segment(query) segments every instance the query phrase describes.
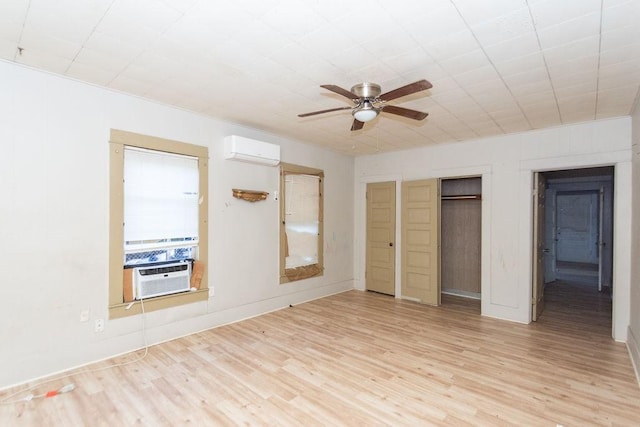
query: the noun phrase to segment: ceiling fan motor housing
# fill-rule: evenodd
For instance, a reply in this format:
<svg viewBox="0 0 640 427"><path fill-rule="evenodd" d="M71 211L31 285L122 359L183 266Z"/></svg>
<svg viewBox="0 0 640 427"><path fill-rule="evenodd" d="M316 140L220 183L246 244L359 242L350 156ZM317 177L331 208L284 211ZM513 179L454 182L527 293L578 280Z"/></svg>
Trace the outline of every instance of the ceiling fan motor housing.
<svg viewBox="0 0 640 427"><path fill-rule="evenodd" d="M379 84L364 82L366 83L361 83L356 85L351 88L351 92L359 97L372 100L378 97L381 92L381 88Z"/></svg>

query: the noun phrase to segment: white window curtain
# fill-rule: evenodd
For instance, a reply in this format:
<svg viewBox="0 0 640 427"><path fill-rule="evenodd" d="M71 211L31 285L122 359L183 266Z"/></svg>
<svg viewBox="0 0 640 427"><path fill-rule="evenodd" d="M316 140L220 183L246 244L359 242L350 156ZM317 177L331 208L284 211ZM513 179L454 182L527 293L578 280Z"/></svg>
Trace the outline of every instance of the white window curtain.
<svg viewBox="0 0 640 427"><path fill-rule="evenodd" d="M318 263L319 206L319 176L296 174L286 174L285 179L285 229L288 247L288 255L285 260L286 269L310 265Z"/></svg>
<svg viewBox="0 0 640 427"><path fill-rule="evenodd" d="M156 151L127 147L124 154L124 228L125 252L134 252L138 250L176 246L197 245L198 237L198 222L199 178L197 158Z"/></svg>

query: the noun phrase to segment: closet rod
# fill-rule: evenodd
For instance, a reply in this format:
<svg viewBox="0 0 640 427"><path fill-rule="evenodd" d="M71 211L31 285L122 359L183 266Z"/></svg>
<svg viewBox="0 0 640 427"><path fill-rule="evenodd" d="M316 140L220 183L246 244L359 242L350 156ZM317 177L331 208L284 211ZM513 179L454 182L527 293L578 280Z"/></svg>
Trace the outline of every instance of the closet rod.
<svg viewBox="0 0 640 427"><path fill-rule="evenodd" d="M443 200L481 200L481 195L456 195L454 196L441 196L442 201Z"/></svg>

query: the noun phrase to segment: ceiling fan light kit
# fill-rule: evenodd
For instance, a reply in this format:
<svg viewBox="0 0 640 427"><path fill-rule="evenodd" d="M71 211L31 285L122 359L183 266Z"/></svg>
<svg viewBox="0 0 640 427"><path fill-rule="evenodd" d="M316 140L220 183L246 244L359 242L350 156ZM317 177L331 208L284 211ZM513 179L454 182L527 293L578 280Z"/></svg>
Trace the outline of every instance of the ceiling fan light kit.
<svg viewBox="0 0 640 427"><path fill-rule="evenodd" d="M361 122L367 122L372 120L378 115L379 111L372 105L370 101L365 100L360 107L353 108L352 114L355 119Z"/></svg>
<svg viewBox="0 0 640 427"><path fill-rule="evenodd" d="M416 120L422 120L427 117L428 113L391 105L386 105L386 102L394 99L432 88L431 83L424 79L401 87L381 95L381 88L378 84L366 82L358 84L352 87L350 91L334 85L321 85L321 87L343 96L349 99L354 103L354 107L341 107L301 114L297 115L300 117L306 117L319 114L336 111L350 109L354 118L351 130L353 131L362 129L364 123L373 120L381 112L385 112Z"/></svg>

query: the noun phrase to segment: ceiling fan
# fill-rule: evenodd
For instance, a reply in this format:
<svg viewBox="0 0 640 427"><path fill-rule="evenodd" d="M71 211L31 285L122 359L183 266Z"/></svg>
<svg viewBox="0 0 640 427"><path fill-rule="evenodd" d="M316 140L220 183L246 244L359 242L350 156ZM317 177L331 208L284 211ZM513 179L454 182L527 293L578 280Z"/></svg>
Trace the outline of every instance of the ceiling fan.
<svg viewBox="0 0 640 427"><path fill-rule="evenodd" d="M341 107L307 113L297 115L300 117L306 117L319 114L342 110L351 109L354 120L351 129L353 131L362 129L365 122L372 120L381 112L389 113L405 117L416 120L422 120L426 118L428 114L418 111L401 107L386 104L385 102L431 88L433 84L423 79L388 92L381 94L381 88L378 84L372 83L361 83L352 87L350 91L335 85L321 85L321 87L348 98L354 103L354 107Z"/></svg>

